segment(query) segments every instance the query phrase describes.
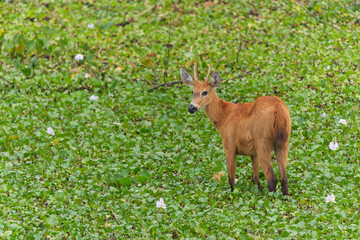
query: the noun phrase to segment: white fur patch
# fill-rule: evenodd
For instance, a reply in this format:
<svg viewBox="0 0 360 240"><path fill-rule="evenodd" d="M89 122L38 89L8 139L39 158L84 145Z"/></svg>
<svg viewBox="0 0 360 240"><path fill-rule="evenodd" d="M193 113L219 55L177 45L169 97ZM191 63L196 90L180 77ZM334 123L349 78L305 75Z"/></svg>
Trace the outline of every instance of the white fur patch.
<svg viewBox="0 0 360 240"><path fill-rule="evenodd" d="M199 105L194 102L194 99L191 103L192 105L198 109L200 109Z"/></svg>

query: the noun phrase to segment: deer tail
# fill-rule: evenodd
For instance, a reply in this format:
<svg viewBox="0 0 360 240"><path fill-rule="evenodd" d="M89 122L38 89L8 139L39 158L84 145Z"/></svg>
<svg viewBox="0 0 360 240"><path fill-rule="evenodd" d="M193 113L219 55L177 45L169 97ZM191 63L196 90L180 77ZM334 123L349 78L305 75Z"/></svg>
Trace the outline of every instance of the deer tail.
<svg viewBox="0 0 360 240"><path fill-rule="evenodd" d="M288 141L290 133L291 125L290 116L288 112L289 111L283 111L285 110L281 108L277 110L279 111L274 112L274 126L275 142L276 144L280 144Z"/></svg>

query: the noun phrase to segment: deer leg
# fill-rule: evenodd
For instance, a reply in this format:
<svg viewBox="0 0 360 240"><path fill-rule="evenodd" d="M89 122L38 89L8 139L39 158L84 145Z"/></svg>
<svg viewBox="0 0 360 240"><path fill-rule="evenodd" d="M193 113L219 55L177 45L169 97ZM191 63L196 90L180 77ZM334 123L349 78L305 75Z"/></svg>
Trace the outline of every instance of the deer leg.
<svg viewBox="0 0 360 240"><path fill-rule="evenodd" d="M235 179L236 161L236 156L235 151L229 150L231 149L226 149L225 152L226 161L228 170L228 180L231 187L231 191L233 191L235 183Z"/></svg>
<svg viewBox="0 0 360 240"><path fill-rule="evenodd" d="M258 156L251 156L252 164L253 174L252 181L255 183L257 183L259 189L260 189L259 172L259 161L257 157Z"/></svg>
<svg viewBox="0 0 360 240"><path fill-rule="evenodd" d="M275 192L276 190L277 179L274 173L271 163L271 148L265 144L261 143L256 146L257 157L259 161L260 165L261 168L266 178L268 183L268 187L269 191L271 191Z"/></svg>
<svg viewBox="0 0 360 240"><path fill-rule="evenodd" d="M275 148L275 153L280 176L281 180L281 188L283 195L288 195L288 183L286 173L286 167L288 152L288 143L287 143L282 146L279 146Z"/></svg>

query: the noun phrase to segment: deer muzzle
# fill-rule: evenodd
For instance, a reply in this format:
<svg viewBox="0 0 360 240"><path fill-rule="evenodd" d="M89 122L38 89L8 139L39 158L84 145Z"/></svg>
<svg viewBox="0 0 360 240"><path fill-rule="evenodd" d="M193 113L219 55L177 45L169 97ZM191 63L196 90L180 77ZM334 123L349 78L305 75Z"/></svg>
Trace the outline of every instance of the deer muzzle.
<svg viewBox="0 0 360 240"><path fill-rule="evenodd" d="M198 110L197 109L193 104L189 104L188 109L189 113L193 114L194 113Z"/></svg>

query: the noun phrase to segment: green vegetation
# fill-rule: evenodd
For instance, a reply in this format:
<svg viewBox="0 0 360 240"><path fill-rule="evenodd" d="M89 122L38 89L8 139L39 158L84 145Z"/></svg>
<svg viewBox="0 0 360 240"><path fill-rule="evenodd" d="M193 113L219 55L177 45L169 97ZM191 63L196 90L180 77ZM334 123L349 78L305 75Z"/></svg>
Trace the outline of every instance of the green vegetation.
<svg viewBox="0 0 360 240"><path fill-rule="evenodd" d="M359 44L360 6L355 6L353 1L218 1L63 1L0 1L0 99L0 238L9 239L129 239L207 238L211 239L244 238L355 239L360 237L359 188L360 131L359 104L360 48ZM288 163L289 196L283 196L280 191L269 193L264 175L260 171L261 191L251 182L252 170L250 157L238 157L237 183L232 194L228 185L225 158L220 136L202 111L190 116L187 110L192 90L179 83L152 89L160 84L179 81L179 67L191 69L195 60L198 64L199 79L206 76L208 63L226 80L217 90L219 96L229 101L252 102L257 96L276 94L288 105L293 120ZM161 197L167 209L155 207ZM330 142L339 143L336 151L329 148ZM335 195L335 202L326 202L326 196ZM212 177L225 173L220 183ZM75 61L76 54L83 54L83 60ZM274 170L279 179L278 169L274 161ZM338 123L344 118L348 124Z"/></svg>

